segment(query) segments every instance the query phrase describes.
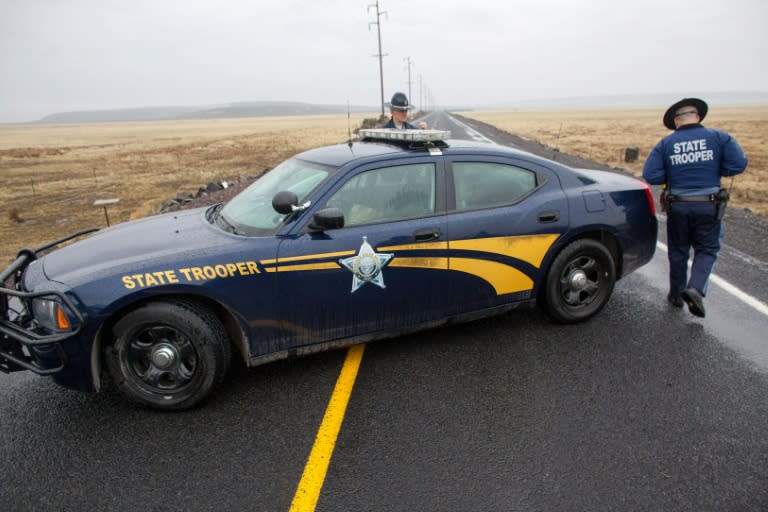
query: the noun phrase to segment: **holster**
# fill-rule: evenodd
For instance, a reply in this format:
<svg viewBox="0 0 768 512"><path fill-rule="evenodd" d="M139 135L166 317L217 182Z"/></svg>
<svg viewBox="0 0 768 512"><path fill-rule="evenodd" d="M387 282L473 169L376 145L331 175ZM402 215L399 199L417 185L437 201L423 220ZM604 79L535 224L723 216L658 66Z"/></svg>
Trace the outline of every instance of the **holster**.
<svg viewBox="0 0 768 512"><path fill-rule="evenodd" d="M728 190L722 187L717 193L715 197L716 209L716 217L718 221L723 219L727 204L730 198L730 194Z"/></svg>

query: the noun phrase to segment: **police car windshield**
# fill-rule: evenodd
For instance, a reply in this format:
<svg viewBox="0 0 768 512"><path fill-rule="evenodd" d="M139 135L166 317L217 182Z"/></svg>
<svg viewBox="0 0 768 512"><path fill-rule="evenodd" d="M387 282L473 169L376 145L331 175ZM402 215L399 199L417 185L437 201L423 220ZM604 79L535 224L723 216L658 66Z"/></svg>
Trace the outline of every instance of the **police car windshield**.
<svg viewBox="0 0 768 512"><path fill-rule="evenodd" d="M272 199L277 192L284 191L290 191L296 194L301 205L312 191L329 176L334 169L294 158L286 161L264 175L225 205L221 212L226 222L236 228L236 232L251 235L266 234L273 231L282 223L286 216L275 211L272 206Z"/></svg>

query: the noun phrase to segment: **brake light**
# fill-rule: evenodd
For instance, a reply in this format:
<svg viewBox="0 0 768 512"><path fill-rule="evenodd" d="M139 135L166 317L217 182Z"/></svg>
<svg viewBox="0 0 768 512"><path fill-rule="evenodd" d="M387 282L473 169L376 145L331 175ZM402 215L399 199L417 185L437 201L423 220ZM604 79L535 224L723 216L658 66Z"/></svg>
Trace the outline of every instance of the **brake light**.
<svg viewBox="0 0 768 512"><path fill-rule="evenodd" d="M656 210L654 198L651 190L649 185L645 182L640 180L636 180L643 185L646 197L649 207L651 215L654 216L656 215Z"/></svg>

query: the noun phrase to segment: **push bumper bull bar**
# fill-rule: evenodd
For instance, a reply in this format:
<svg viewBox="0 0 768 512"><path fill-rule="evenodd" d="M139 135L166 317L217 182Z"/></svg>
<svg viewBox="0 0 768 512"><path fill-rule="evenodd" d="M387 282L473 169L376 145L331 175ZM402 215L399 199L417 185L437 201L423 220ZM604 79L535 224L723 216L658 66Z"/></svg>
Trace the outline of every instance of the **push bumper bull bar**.
<svg viewBox="0 0 768 512"><path fill-rule="evenodd" d="M18 289L18 282L23 271L37 256L41 252L77 237L99 230L96 228L82 230L35 249L22 249L13 263L0 273L0 358L0 371L6 373L28 370L40 375L49 375L59 372L66 366L68 360L65 350L60 343L77 335L84 325L84 319L69 297L57 290L27 292L5 286L7 279L14 277L14 287ZM43 333L30 327L30 322L25 320L20 311L14 311L10 304L15 303L27 305L31 300L46 297L56 300L66 307L68 313L74 317L73 328L65 332ZM33 352L53 352L50 356L46 354L46 364L41 364L40 359L33 356Z"/></svg>
<svg viewBox="0 0 768 512"><path fill-rule="evenodd" d="M60 343L77 335L82 328L84 318L74 306L70 298L60 292L49 291L34 293L21 292L5 288L0 288L0 293L4 294L4 303L9 295L25 301L43 297L55 297L66 306L68 312L74 317L75 325L72 330L60 333L42 334L6 318L0 319L0 371L7 373L22 370L29 370L40 375L48 375L59 372L66 366L67 356ZM51 367L41 365L31 355L31 349L55 349L57 362ZM22 347L27 347L26 354Z"/></svg>

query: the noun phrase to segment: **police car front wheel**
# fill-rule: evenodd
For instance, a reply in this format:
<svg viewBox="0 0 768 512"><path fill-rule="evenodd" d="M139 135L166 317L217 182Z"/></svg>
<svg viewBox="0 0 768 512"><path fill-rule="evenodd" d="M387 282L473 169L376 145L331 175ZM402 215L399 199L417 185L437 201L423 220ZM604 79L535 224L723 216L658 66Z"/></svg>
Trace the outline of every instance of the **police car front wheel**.
<svg viewBox="0 0 768 512"><path fill-rule="evenodd" d="M132 401L158 409L177 410L189 408L203 400L223 379L228 368L231 354L225 331L220 320L204 307L192 302L176 300L147 303L128 313L113 326L114 342L105 353L112 378L118 389Z"/></svg>

